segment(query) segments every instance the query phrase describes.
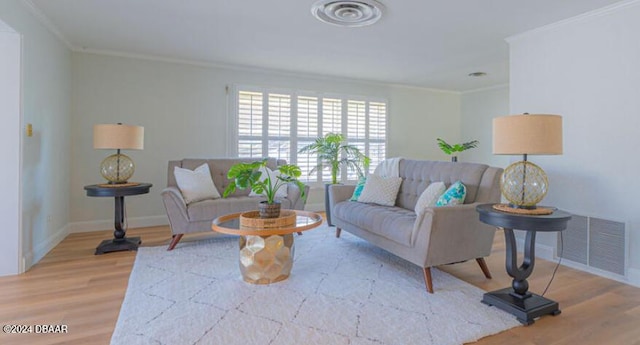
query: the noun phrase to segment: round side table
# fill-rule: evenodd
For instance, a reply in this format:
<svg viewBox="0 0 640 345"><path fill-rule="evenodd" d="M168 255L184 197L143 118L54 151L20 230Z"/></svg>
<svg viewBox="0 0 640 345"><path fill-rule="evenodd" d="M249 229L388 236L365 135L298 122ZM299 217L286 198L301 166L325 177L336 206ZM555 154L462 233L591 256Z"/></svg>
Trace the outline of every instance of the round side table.
<svg viewBox="0 0 640 345"><path fill-rule="evenodd" d="M96 249L95 255L118 251L136 250L141 242L140 237L126 237L125 220L125 208L124 197L149 193L152 184L148 183L139 183L135 184L126 184L121 186L115 185L98 184L84 186L87 196L94 197L114 197L115 203L114 226L114 238L109 240L105 240L100 243Z"/></svg>
<svg viewBox="0 0 640 345"><path fill-rule="evenodd" d="M556 209L551 215L526 215L503 212L493 208L493 204L483 204L476 207L481 222L492 225L504 230L506 246L506 272L513 278L512 287L485 293L482 300L485 304L495 306L516 316L521 323L529 325L534 323L534 319L547 314L556 315L561 313L558 303L534 293L529 292L527 279L533 271L535 262L535 238L537 232L563 231L571 217L569 213ZM524 247L524 256L522 265L518 266L517 261L517 247L513 229L523 230L527 232Z"/></svg>

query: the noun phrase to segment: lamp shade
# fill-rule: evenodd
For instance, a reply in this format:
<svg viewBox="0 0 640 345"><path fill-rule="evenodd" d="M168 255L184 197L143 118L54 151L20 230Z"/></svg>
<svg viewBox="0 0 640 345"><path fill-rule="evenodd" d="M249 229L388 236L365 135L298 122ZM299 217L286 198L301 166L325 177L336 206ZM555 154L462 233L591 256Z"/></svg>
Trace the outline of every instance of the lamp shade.
<svg viewBox="0 0 640 345"><path fill-rule="evenodd" d="M553 155L562 154L563 150L562 127L562 118L560 115L540 114L523 114L499 117L493 119L493 153L508 155L517 154L540 155Z"/></svg>
<svg viewBox="0 0 640 345"><path fill-rule="evenodd" d="M100 124L94 125L93 132L93 145L94 149L119 149L140 150L144 149L144 127L140 126L117 124Z"/></svg>

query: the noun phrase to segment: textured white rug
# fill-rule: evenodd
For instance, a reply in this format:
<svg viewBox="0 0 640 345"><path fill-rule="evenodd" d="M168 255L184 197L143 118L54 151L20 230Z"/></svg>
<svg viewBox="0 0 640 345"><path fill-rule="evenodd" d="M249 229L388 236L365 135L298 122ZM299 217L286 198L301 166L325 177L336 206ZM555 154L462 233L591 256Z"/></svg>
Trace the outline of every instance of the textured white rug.
<svg viewBox="0 0 640 345"><path fill-rule="evenodd" d="M222 237L203 241L180 244L174 251L167 252L165 247L143 247L139 249L116 327L111 340L111 344L225 344L277 345L286 344L375 345L386 344L462 344L520 325L513 316L480 302L483 291L444 272L432 270L435 294L426 293L421 269L345 232L340 239L334 238L334 230L324 226L295 237L295 260L291 276L287 280L269 285L252 285L242 281L238 266L238 245L236 237Z"/></svg>

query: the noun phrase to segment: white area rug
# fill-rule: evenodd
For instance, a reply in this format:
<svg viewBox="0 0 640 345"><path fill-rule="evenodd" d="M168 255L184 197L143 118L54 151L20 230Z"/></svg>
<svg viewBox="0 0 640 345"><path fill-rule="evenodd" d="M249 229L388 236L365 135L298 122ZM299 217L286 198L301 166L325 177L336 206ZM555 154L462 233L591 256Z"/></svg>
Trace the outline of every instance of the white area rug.
<svg viewBox="0 0 640 345"><path fill-rule="evenodd" d="M167 252L165 247L143 247L139 249L111 344L165 344L169 345L196 344L304 345L319 344L339 345L422 344L462 344L520 325L513 316L480 302L483 291L436 269L432 269L435 294L427 294L420 268L373 246L344 231L340 239L334 237L334 230L324 226L295 237L295 260L291 276L287 280L269 285L254 285L243 282L238 267L238 243L236 237L222 237L209 240L181 244L173 251Z"/></svg>

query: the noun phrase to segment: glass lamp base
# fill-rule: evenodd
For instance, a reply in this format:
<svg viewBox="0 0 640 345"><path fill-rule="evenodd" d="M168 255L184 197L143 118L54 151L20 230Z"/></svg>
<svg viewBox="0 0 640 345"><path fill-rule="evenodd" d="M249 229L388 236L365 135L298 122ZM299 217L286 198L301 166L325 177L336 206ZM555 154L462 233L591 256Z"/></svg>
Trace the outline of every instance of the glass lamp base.
<svg viewBox="0 0 640 345"><path fill-rule="evenodd" d="M537 204L545 197L548 187L548 180L544 171L538 166L526 160L516 162L510 165L505 169L501 179L501 190L502 194L509 202L509 204L515 208L526 209L535 209Z"/></svg>
<svg viewBox="0 0 640 345"><path fill-rule="evenodd" d="M134 174L135 166L131 158L123 154L118 153L107 157L101 162L100 169L101 175L112 184L120 184L127 183L128 179Z"/></svg>

